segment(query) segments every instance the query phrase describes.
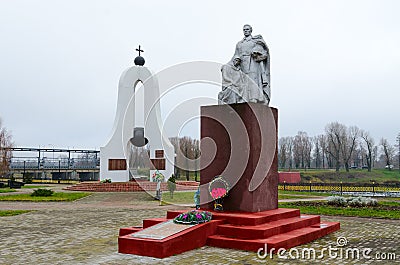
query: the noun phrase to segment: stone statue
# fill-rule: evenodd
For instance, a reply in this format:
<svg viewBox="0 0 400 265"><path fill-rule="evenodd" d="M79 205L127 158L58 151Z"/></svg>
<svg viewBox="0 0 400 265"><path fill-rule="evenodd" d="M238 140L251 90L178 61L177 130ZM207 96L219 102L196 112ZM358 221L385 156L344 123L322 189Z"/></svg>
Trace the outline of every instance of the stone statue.
<svg viewBox="0 0 400 265"><path fill-rule="evenodd" d="M249 25L243 25L244 38L237 43L235 53L231 61L227 64L222 66L222 91L218 94L219 104L227 104L249 102L262 103L268 105L270 101L270 63L269 50L261 35L252 36L252 27Z"/></svg>

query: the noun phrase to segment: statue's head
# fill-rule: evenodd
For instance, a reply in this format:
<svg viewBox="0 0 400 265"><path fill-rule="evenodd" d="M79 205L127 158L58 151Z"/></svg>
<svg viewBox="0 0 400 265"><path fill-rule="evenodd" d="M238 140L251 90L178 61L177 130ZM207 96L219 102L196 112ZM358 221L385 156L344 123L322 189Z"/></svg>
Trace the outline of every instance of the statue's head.
<svg viewBox="0 0 400 265"><path fill-rule="evenodd" d="M233 59L233 65L237 67L238 66L239 66L241 61L239 57L238 59L237 57Z"/></svg>
<svg viewBox="0 0 400 265"><path fill-rule="evenodd" d="M252 28L249 24L245 24L243 27L243 32L245 37L250 36L252 32Z"/></svg>

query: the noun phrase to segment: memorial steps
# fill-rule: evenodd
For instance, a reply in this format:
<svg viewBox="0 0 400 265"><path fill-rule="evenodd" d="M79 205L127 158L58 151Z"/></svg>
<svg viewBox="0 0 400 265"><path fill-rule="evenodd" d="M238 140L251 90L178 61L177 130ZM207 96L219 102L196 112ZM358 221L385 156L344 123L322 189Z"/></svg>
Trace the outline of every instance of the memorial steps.
<svg viewBox="0 0 400 265"><path fill-rule="evenodd" d="M228 224L218 226L218 234L224 236L228 237L233 236L236 238L247 239L251 239L266 238L278 234L286 233L295 229L298 229L320 223L320 216L303 216L299 217L295 217L274 221L259 225L253 225L243 226Z"/></svg>
<svg viewBox="0 0 400 265"><path fill-rule="evenodd" d="M196 225L160 240L148 238L133 238L132 234L160 223L169 221L184 211L167 211L167 218L148 219L143 221L143 227L139 227L121 228L119 240L119 253L133 254L162 258L166 257L206 245L216 247L237 249L255 252L267 244L268 249L275 248L275 252L280 248L289 248L310 242L340 229L340 224L336 222L321 222L319 216L313 215L301 215L299 209L290 209L281 208L277 209L254 213L236 212L212 212L213 216L213 220L207 223Z"/></svg>

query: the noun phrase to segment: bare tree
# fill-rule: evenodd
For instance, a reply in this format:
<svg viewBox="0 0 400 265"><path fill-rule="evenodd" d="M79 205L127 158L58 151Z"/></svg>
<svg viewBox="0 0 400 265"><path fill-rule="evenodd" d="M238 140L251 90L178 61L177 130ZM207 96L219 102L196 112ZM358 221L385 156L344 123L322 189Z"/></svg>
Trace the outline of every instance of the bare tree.
<svg viewBox="0 0 400 265"><path fill-rule="evenodd" d="M361 140L360 142L358 151L356 155L357 155L357 167L363 167L368 164L367 159L367 152L368 152L366 148L365 149L364 144ZM372 164L371 167L372 169Z"/></svg>
<svg viewBox="0 0 400 265"><path fill-rule="evenodd" d="M315 167L320 169L323 164L324 156L323 146L322 148L323 143L321 143L320 138L324 136L322 135L318 135L313 138L314 148L314 155Z"/></svg>
<svg viewBox="0 0 400 265"><path fill-rule="evenodd" d="M313 147L313 145L312 138L307 136L308 137L303 138L304 149L304 153L305 159L304 159L306 163L307 168L311 168L311 161L312 157L311 154Z"/></svg>
<svg viewBox="0 0 400 265"><path fill-rule="evenodd" d="M328 154L326 153L327 143L327 137L324 135L320 135L316 137L319 139L318 140L318 144L319 144L321 150L322 168L325 168L325 161L327 160L327 156Z"/></svg>
<svg viewBox="0 0 400 265"><path fill-rule="evenodd" d="M201 154L200 149L200 141L197 139L193 139L192 141L193 155L194 163L195 163L194 167L194 171L195 181L198 181L198 172L200 167L198 159L199 158Z"/></svg>
<svg viewBox="0 0 400 265"><path fill-rule="evenodd" d="M300 131L293 139L293 159L295 168L300 168L298 167L304 166L303 145L302 147L302 143L301 140Z"/></svg>
<svg viewBox="0 0 400 265"><path fill-rule="evenodd" d="M179 145L180 143L181 152L182 150L185 160L185 172L186 180L189 181L190 174L189 165L189 159L192 157L191 138L187 137L182 137L184 138L180 138Z"/></svg>
<svg viewBox="0 0 400 265"><path fill-rule="evenodd" d="M357 144L357 140L359 136L360 132L359 128L355 126L351 126L346 130L344 136L343 134L343 138L341 148L342 156L346 172L349 172L349 163L355 148L356 148Z"/></svg>
<svg viewBox="0 0 400 265"><path fill-rule="evenodd" d="M291 143L291 137L282 137L279 139L278 146L278 156L279 164L280 168L285 168L291 154L290 153L291 150L289 150Z"/></svg>
<svg viewBox="0 0 400 265"><path fill-rule="evenodd" d="M286 152L287 148L286 143L284 137L283 137L279 139L278 144L278 160L279 166L280 168L284 168L286 164L287 156L286 158L287 150Z"/></svg>
<svg viewBox="0 0 400 265"><path fill-rule="evenodd" d="M12 136L10 132L4 127L2 127L2 123L0 118L0 176L2 176L6 175L9 171L10 161L12 154L10 148L13 147Z"/></svg>
<svg viewBox="0 0 400 265"><path fill-rule="evenodd" d="M287 153L288 165L289 171L292 167L293 168L293 137L287 137Z"/></svg>
<svg viewBox="0 0 400 265"><path fill-rule="evenodd" d="M382 145L382 150L385 158L385 162L388 169L391 170L393 157L394 157L395 149L385 138L382 138L380 142L381 147Z"/></svg>
<svg viewBox="0 0 400 265"><path fill-rule="evenodd" d="M366 151L366 152L365 156L368 169L368 172L372 172L371 171L373 164L373 160L374 144L374 139L370 136L369 132L363 131L361 131L361 138L363 139L363 143L362 146L365 147Z"/></svg>
<svg viewBox="0 0 400 265"><path fill-rule="evenodd" d="M378 147L376 144L373 149L373 158L372 163L373 161L372 168L374 168L377 162L378 158Z"/></svg>
<svg viewBox="0 0 400 265"><path fill-rule="evenodd" d="M178 148L180 148L179 145L179 138L177 137L171 137L173 138L169 138L169 139L171 143L174 147L175 156L174 167L174 174L178 179L180 176L180 170L178 166L177 165L176 156Z"/></svg>
<svg viewBox="0 0 400 265"><path fill-rule="evenodd" d="M129 168L132 169L131 173L135 176L131 176L134 177L139 176L143 174L144 175L148 175L147 171L150 170L151 166L150 155L150 151L147 146L143 147L137 147L132 145L130 148L129 160ZM92 153L91 157L84 157L82 158L86 158L89 163L95 161Z"/></svg>
<svg viewBox="0 0 400 265"><path fill-rule="evenodd" d="M197 159L200 155L199 140L195 139L186 136L178 139L178 137L170 138L170 140L175 149L176 156L175 167L175 174L178 178L180 175L180 171L184 171L187 180L189 180L190 173L192 170L195 174L195 179L197 182L198 171L199 167Z"/></svg>
<svg viewBox="0 0 400 265"><path fill-rule="evenodd" d="M336 172L337 171L338 172L340 168L341 155L342 145L343 147L343 142L346 136L346 126L337 122L333 122L328 124L325 128L326 135L328 144L327 145L326 152L334 159Z"/></svg>
<svg viewBox="0 0 400 265"><path fill-rule="evenodd" d="M311 160L312 142L310 136L309 138L306 132L304 132L300 131L294 138L293 143L293 156L296 168L303 167L301 168L311 167Z"/></svg>

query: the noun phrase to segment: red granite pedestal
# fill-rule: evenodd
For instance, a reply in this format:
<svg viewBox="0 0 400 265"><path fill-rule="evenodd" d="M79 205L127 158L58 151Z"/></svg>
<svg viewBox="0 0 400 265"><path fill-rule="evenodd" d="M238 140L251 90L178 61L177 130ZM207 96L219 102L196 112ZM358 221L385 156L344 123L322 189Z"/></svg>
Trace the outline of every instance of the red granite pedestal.
<svg viewBox="0 0 400 265"><path fill-rule="evenodd" d="M278 208L278 167L277 132L278 110L261 104L253 103L243 103L239 104L208 106L201 107L201 178L200 187L201 195L200 200L202 209L213 209L212 199L208 190L208 184L216 175L222 175L231 186L228 197L224 198L223 203L224 210L231 211L258 212Z"/></svg>

